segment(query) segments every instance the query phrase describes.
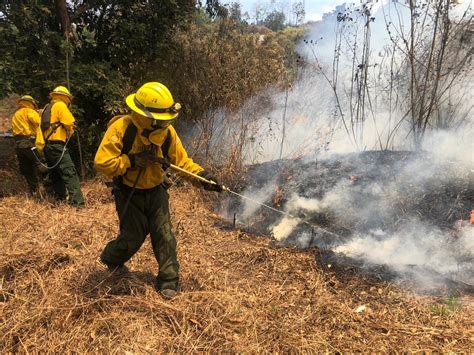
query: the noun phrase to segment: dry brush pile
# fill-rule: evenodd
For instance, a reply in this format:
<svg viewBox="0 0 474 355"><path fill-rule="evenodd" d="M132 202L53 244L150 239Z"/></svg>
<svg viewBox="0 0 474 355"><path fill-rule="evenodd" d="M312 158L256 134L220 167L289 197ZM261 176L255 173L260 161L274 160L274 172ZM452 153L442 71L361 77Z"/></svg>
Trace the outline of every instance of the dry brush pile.
<svg viewBox="0 0 474 355"><path fill-rule="evenodd" d="M182 292L172 301L164 301L153 288L157 267L148 241L130 263L131 274L121 277L109 275L98 260L99 251L117 231L117 220L109 191L99 181L86 183L83 187L88 206L80 211L63 205L55 206L20 195L2 197L0 204L1 235L0 240L0 352L23 351L76 351L139 352L228 350L239 352L328 350L332 351L413 350L469 351L474 345L474 312L471 306L452 303L430 297L422 297L353 272L335 272L325 269L315 261L314 249L303 251L291 248L276 247L270 240L230 228L229 224L210 211L203 202L203 198L188 186L171 189L172 218L177 239L182 281Z"/></svg>

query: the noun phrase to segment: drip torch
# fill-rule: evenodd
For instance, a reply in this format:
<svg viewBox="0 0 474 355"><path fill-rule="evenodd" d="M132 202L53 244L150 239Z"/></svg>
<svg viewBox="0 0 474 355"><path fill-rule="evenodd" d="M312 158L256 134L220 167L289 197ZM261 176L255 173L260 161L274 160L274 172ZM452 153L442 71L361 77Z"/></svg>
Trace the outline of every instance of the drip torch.
<svg viewBox="0 0 474 355"><path fill-rule="evenodd" d="M255 200L244 195L242 195L234 191L223 185L220 185L223 191L230 193L239 197L246 200L264 207L268 209L290 218L297 219L301 219L289 213L275 208L268 205ZM183 173L200 181L208 184L212 184L217 185L217 183L211 180L210 180L181 168L173 164L169 164L170 168L176 171ZM330 235L340 238L340 236L320 226L314 224L307 221L300 221L303 223L315 229Z"/></svg>

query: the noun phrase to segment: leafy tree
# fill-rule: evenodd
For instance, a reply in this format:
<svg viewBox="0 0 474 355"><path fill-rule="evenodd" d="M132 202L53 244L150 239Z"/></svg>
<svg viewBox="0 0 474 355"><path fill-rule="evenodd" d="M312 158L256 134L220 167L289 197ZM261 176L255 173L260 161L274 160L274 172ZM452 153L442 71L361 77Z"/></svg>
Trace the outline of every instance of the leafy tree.
<svg viewBox="0 0 474 355"><path fill-rule="evenodd" d="M241 7L240 3L236 2L232 2L229 6L229 17L234 20L240 22L242 21L242 14Z"/></svg>
<svg viewBox="0 0 474 355"><path fill-rule="evenodd" d="M181 76L181 80L173 81L173 87L177 97L184 105L183 114L178 122L192 119L197 130L196 140L189 146L195 149L194 156L202 157L207 161L215 159L221 163L222 151L213 149L215 142L222 138L219 132L227 128L234 131L248 132L250 116L246 117L245 122L236 122L237 118L234 115L248 99L253 98L270 84L277 84L284 78L288 78L290 69L286 61L289 48L294 48L292 43L285 35L268 31L268 35L261 35L258 31L252 32L251 27L230 19L225 19L201 26L192 26L189 31L182 32L178 37L181 44L181 52L173 58L172 71L167 72L172 77ZM237 143L225 142L226 150L235 144L235 155L226 161L228 165L242 160L242 148L247 142L246 138L241 138ZM228 113L223 121L219 113L223 110ZM266 107L263 103L258 109ZM256 122L255 118L250 121Z"/></svg>
<svg viewBox="0 0 474 355"><path fill-rule="evenodd" d="M150 63L159 59L166 60L166 54L173 45L173 32L189 22L195 10L195 4L193 0L149 1L114 0L97 2L97 4L76 19L78 23L77 31L80 39L85 43L79 54L84 61L93 58L107 61L111 63L112 67L117 69L126 75L139 78L143 75L144 68ZM87 41L87 37L92 33L94 41Z"/></svg>
<svg viewBox="0 0 474 355"><path fill-rule="evenodd" d="M54 86L70 84L71 91L74 96L73 107L84 141L97 142L97 131L105 127L105 122L114 114L123 110L123 97L133 91L145 80L156 80L156 68L165 68L177 45L173 39L176 31L186 27L191 21L196 11L194 0L153 0L149 1L135 0L109 0L69 1L23 0L19 1L2 1L0 5L0 98L13 93L29 93L45 104L48 100L48 94ZM91 158L97 144L86 147L86 158Z"/></svg>
<svg viewBox="0 0 474 355"><path fill-rule="evenodd" d="M50 1L5 1L0 4L0 51L2 55L0 59L0 96L4 97L12 92L22 93L27 92L44 99L48 89L55 82L64 77L63 39L61 34L59 21L56 15L56 9Z"/></svg>
<svg viewBox="0 0 474 355"><path fill-rule="evenodd" d="M275 10L268 14L265 19L263 23L266 27L274 31L278 31L283 29L284 27L285 29L285 24L286 18L283 12Z"/></svg>
<svg viewBox="0 0 474 355"><path fill-rule="evenodd" d="M228 16L229 14L227 8L221 4L220 0L206 0L206 11L211 18L213 19L220 18L224 18Z"/></svg>
<svg viewBox="0 0 474 355"><path fill-rule="evenodd" d="M217 0L207 0L205 7L191 0L5 0L0 3L0 99L11 94L31 94L44 104L49 100L48 93L57 85L69 85L73 96L73 111L77 119L85 160L90 164L99 140L99 136L109 118L125 111L124 97L137 89L145 81L160 81L166 84L184 107L180 122L192 120L206 131L208 144L213 134L214 117L209 112L225 107L234 112L246 100L266 87L288 76L285 58L293 49L283 33L264 35L255 31L243 21L240 7L236 2L227 8ZM284 23L284 18L276 17L274 29L279 29L278 21ZM71 141L73 152L75 142Z"/></svg>

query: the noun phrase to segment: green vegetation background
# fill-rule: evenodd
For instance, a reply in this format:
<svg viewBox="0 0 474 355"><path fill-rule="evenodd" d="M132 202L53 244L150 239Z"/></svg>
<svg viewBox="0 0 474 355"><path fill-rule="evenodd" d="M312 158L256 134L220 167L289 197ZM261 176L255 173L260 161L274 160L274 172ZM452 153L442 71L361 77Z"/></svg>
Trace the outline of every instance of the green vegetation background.
<svg viewBox="0 0 474 355"><path fill-rule="evenodd" d="M48 94L56 85L67 85L66 71L69 66L70 89L74 97L72 108L77 120L87 172L92 173L91 163L101 135L109 119L116 114L127 112L123 98L133 92L145 81L160 81L167 85L184 108L179 121L182 126L196 125L210 131L207 112L221 108L237 110L245 100L271 85L283 85L294 78L296 62L295 45L303 35L303 28L282 28L281 24L268 23L270 28L275 25L276 33L264 26L251 25L241 19L238 8L225 9L216 1L208 1L206 6L200 6L192 0L147 1L127 0L112 1L66 2L72 29L70 39L66 41L61 24L61 17L53 1L4 1L0 6L0 99L12 95L30 94L40 101L41 107L48 102ZM89 9L81 12L81 3L89 3ZM76 154L75 139L71 151Z"/></svg>

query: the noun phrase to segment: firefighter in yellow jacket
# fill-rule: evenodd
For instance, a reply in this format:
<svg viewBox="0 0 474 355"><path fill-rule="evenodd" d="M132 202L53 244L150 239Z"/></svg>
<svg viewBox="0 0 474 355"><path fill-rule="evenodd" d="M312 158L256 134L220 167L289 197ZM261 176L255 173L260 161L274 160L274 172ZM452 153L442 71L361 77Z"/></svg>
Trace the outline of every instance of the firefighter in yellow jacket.
<svg viewBox="0 0 474 355"><path fill-rule="evenodd" d="M218 184L203 184L204 189L222 191L222 187L215 178L189 157L171 123L175 120L181 107L179 103L176 103L167 87L157 81L144 84L136 93L126 97L126 104L132 111L130 115L121 116L111 121L96 154L94 164L97 171L115 179L113 192L120 223L120 232L118 237L107 244L101 255L101 261L112 271L126 271L124 264L138 251L149 233L151 237L153 251L159 265L156 287L165 298L171 298L178 292L179 268L176 252L176 240L171 228L168 195L164 182L166 178L165 170L167 161L191 172L213 181Z"/></svg>
<svg viewBox="0 0 474 355"><path fill-rule="evenodd" d="M30 194L34 194L38 189L38 177L39 163L31 149L35 146L35 137L39 134L41 134L39 129L40 125L40 116L36 111L37 107L37 103L31 95L24 95L17 100L18 108L12 118L12 131L15 142L15 149L18 159L20 172L25 178L29 187Z"/></svg>
<svg viewBox="0 0 474 355"><path fill-rule="evenodd" d="M36 145L40 148L44 143L44 154L48 165L51 169L48 178L49 182L46 186L50 193L59 200L65 200L68 195L68 203L73 206L82 207L84 204L84 199L80 187L79 178L73 162L67 148L67 143L74 132L74 126L75 120L69 109L71 104L72 96L67 88L63 86L58 86L50 93L51 101L44 109L41 116L41 129L44 142L38 139Z"/></svg>

